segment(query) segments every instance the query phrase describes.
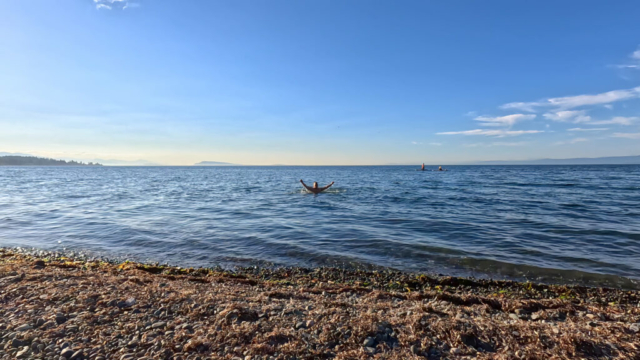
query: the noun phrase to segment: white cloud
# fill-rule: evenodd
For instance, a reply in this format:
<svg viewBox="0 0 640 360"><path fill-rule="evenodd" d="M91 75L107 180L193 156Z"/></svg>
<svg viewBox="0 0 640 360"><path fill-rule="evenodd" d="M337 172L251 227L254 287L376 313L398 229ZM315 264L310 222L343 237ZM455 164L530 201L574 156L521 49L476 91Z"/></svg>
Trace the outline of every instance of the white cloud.
<svg viewBox="0 0 640 360"><path fill-rule="evenodd" d="M568 141L565 141L557 142L556 145L567 145L574 144L582 142L586 142L589 140L585 138L576 138Z"/></svg>
<svg viewBox="0 0 640 360"><path fill-rule="evenodd" d="M622 117L618 116L620 117L615 117L609 120L594 121L590 122L590 124L599 125L609 125L613 124L618 125L631 125L640 118L638 117Z"/></svg>
<svg viewBox="0 0 640 360"><path fill-rule="evenodd" d="M139 3L129 2L129 0L93 0L94 3L96 3L96 9L106 9L110 10L115 7L123 10L129 8L139 7L140 5Z"/></svg>
<svg viewBox="0 0 640 360"><path fill-rule="evenodd" d="M517 102L505 104L499 107L502 109L519 109L524 111L535 112L536 108L545 107L554 107L560 110L566 110L589 105L602 105L611 103L640 97L640 86L632 89L615 90L599 94L589 94L573 96L550 98L537 102Z"/></svg>
<svg viewBox="0 0 640 360"><path fill-rule="evenodd" d="M466 113L465 116L472 117L477 116L477 111L470 111Z"/></svg>
<svg viewBox="0 0 640 360"><path fill-rule="evenodd" d="M522 142L493 142L492 145L495 146L522 146L527 144L529 142L525 142L521 141Z"/></svg>
<svg viewBox="0 0 640 360"><path fill-rule="evenodd" d="M452 132L441 132L436 135L479 135L500 137L513 136L518 136L528 134L533 134L545 132L538 130L519 130L515 131L509 130L494 130L478 129L473 130L462 131Z"/></svg>
<svg viewBox="0 0 640 360"><path fill-rule="evenodd" d="M437 142L434 142L430 143L430 145L435 146L440 146L443 144L438 142Z"/></svg>
<svg viewBox="0 0 640 360"><path fill-rule="evenodd" d="M596 131L603 131L610 130L607 128L572 128L567 130L568 131L573 131L571 132L577 131L581 132Z"/></svg>
<svg viewBox="0 0 640 360"><path fill-rule="evenodd" d="M565 111L552 112L543 114L543 117L550 120L561 122L568 122L581 123L588 122L592 119L589 116L585 115L587 113L583 110L563 110Z"/></svg>
<svg viewBox="0 0 640 360"><path fill-rule="evenodd" d="M625 69L640 69L640 48L639 48L629 55L630 60L631 58L631 63L615 65L616 68Z"/></svg>
<svg viewBox="0 0 640 360"><path fill-rule="evenodd" d="M607 104L602 106L604 106L604 107L610 110L611 110L613 109L613 105Z"/></svg>
<svg viewBox="0 0 640 360"><path fill-rule="evenodd" d="M537 117L533 114L524 115L526 114L512 114L504 116L498 117L479 116L474 119L481 122L483 126L511 126L518 122L526 120L531 120Z"/></svg>
<svg viewBox="0 0 640 360"><path fill-rule="evenodd" d="M620 138L636 139L640 139L640 133L615 133L611 136L615 137Z"/></svg>
<svg viewBox="0 0 640 360"><path fill-rule="evenodd" d="M412 141L411 144L415 145L419 145L423 143L422 142Z"/></svg>

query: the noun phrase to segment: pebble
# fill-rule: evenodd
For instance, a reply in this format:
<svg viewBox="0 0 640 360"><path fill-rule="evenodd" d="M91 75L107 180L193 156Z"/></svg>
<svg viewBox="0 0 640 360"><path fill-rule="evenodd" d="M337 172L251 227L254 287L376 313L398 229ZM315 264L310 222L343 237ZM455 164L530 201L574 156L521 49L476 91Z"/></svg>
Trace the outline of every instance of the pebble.
<svg viewBox="0 0 640 360"><path fill-rule="evenodd" d="M132 354L125 354L120 357L120 360L127 360L134 359L134 355Z"/></svg>
<svg viewBox="0 0 640 360"><path fill-rule="evenodd" d="M164 328L166 326L166 322L164 322L160 321L162 322L157 322L152 324L152 328L155 329Z"/></svg>
<svg viewBox="0 0 640 360"><path fill-rule="evenodd" d="M28 356L29 348L28 346L25 346L21 351L17 352L16 357L18 359L25 358Z"/></svg>
<svg viewBox="0 0 640 360"><path fill-rule="evenodd" d="M640 323L635 323L631 325L630 324L629 330L635 333L639 333L640 331Z"/></svg>
<svg viewBox="0 0 640 360"><path fill-rule="evenodd" d="M57 324L62 324L66 322L67 321L67 317L64 315L60 313L59 313L55 315L55 320Z"/></svg>
<svg viewBox="0 0 640 360"><path fill-rule="evenodd" d="M302 329L306 328L306 323L301 321L299 322L297 322L295 326L295 329Z"/></svg>
<svg viewBox="0 0 640 360"><path fill-rule="evenodd" d="M366 347L364 348L366 352L372 354L376 352L376 349L373 347Z"/></svg>
<svg viewBox="0 0 640 360"><path fill-rule="evenodd" d="M451 353L457 355L462 353L461 349L460 349L456 347L455 347L450 350Z"/></svg>
<svg viewBox="0 0 640 360"><path fill-rule="evenodd" d="M373 347L375 344L375 339L371 337L367 337L364 342L363 345L365 347Z"/></svg>
<svg viewBox="0 0 640 360"><path fill-rule="evenodd" d="M532 314L531 316L531 320L535 320L533 321L540 319L541 317L541 315L537 314Z"/></svg>
<svg viewBox="0 0 640 360"><path fill-rule="evenodd" d="M65 357L63 358L68 359L75 353L70 348L66 347L65 349L64 347L60 354L60 356Z"/></svg>
<svg viewBox="0 0 640 360"><path fill-rule="evenodd" d="M509 314L509 318L513 319L514 320L519 320L519 319L518 315L511 313L513 314Z"/></svg>
<svg viewBox="0 0 640 360"><path fill-rule="evenodd" d="M15 331L22 332L33 329L33 326L29 324L23 324L15 329Z"/></svg>
<svg viewBox="0 0 640 360"><path fill-rule="evenodd" d="M75 360L84 358L84 354L82 348L71 355L70 360Z"/></svg>
<svg viewBox="0 0 640 360"><path fill-rule="evenodd" d="M419 352L419 350L417 346L413 345L412 345L410 349L413 354L418 354Z"/></svg>
<svg viewBox="0 0 640 360"><path fill-rule="evenodd" d="M17 348L22 346L24 345L22 340L14 338L15 339L12 339L11 345L13 348Z"/></svg>

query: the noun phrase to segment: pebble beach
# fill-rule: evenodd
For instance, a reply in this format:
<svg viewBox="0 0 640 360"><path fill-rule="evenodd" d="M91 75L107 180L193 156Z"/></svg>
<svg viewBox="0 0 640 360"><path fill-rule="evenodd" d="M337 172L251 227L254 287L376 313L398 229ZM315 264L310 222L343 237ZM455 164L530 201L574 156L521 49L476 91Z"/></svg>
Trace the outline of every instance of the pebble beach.
<svg viewBox="0 0 640 360"><path fill-rule="evenodd" d="M640 292L626 290L431 276L393 271L364 271L329 268L243 268L235 270L182 268L129 262L120 263L72 258L54 254L36 255L8 249L0 249L0 359L104 360L109 359L221 359L246 360L303 359L640 359Z"/></svg>

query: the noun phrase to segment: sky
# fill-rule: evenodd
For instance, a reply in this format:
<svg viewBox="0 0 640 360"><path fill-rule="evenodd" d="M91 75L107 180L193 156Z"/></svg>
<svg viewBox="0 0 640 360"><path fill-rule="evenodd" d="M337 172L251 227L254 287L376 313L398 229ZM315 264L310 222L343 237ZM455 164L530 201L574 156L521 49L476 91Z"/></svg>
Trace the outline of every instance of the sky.
<svg viewBox="0 0 640 360"><path fill-rule="evenodd" d="M250 0L4 0L0 2L0 151L78 160L113 159L171 165L189 165L206 160L251 165L319 165L452 164L478 161L640 155L640 1L504 1Z"/></svg>

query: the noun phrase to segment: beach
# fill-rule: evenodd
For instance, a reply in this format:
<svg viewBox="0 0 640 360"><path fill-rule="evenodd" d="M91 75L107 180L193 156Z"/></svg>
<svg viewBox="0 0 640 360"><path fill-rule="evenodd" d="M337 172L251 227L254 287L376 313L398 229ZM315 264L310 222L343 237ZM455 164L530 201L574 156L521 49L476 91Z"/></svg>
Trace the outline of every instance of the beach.
<svg viewBox="0 0 640 360"><path fill-rule="evenodd" d="M0 359L265 359L427 359L472 358L476 359L607 358L636 359L640 357L640 293L635 291L431 276L395 271L351 271L332 268L244 268L236 270L180 268L129 262L122 263L73 259L54 254L37 255L5 249L0 251Z"/></svg>

